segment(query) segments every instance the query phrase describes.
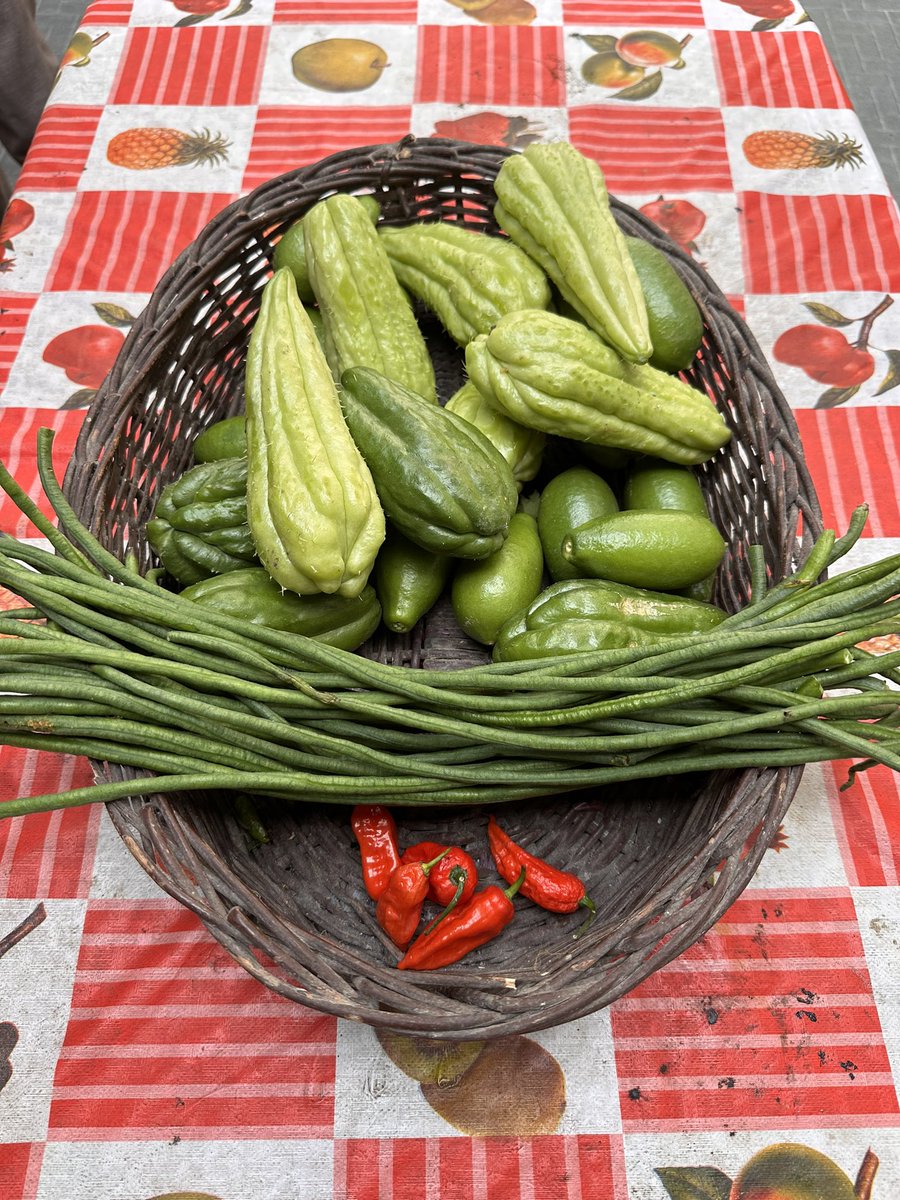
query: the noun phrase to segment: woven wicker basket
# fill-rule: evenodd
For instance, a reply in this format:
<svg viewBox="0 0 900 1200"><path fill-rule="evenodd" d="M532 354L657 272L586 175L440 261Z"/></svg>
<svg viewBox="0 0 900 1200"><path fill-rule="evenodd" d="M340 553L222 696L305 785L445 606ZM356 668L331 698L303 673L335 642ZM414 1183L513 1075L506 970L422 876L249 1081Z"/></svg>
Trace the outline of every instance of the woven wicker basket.
<svg viewBox="0 0 900 1200"><path fill-rule="evenodd" d="M260 805L271 843L251 847L229 804L210 794L121 801L110 807L111 819L132 853L161 888L198 914L213 936L258 980L281 995L323 1012L425 1037L488 1038L560 1024L608 1005L701 937L748 883L799 785L801 769L756 769L659 780L577 800L558 796L505 808L504 826L532 850L583 875L599 915L585 937L571 939L579 917L562 918L524 902L504 935L451 968L423 973L395 971L396 952L381 934L360 881L358 852L344 808ZM243 357L276 240L291 222L332 191L375 192L387 223L436 218L478 225L494 233L492 181L508 151L444 140L407 138L399 144L359 148L274 179L222 211L164 275L89 411L64 482L74 507L108 547L120 554L130 545L145 566L151 561L142 530L162 486L189 465L191 441L208 423L242 409ZM705 319L704 347L688 377L714 397L737 436L699 472L712 514L730 546L717 583L719 603L734 611L748 597L747 543L762 543L772 575L780 579L820 530L820 514L790 411L746 326L704 271L640 214L614 201L620 226L663 249L694 295ZM461 635L441 607L406 637L376 637L363 652L405 670L484 661L483 651ZM397 810L402 840L457 841L472 853L487 879L496 879L486 849L484 811ZM461 353L431 326L428 331L443 399L461 383ZM96 763L95 772L104 779L134 778L128 769Z"/></svg>

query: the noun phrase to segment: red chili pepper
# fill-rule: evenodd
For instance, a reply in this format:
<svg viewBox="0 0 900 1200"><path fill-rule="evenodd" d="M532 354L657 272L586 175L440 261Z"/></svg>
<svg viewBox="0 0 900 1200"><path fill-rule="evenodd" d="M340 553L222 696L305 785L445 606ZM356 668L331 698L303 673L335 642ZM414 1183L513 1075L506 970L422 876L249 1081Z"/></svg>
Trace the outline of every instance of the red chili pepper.
<svg viewBox="0 0 900 1200"><path fill-rule="evenodd" d="M427 893L430 870L446 851L432 861L423 863L418 861L399 865L391 876L388 885L376 903L376 918L381 926L395 944L401 948L408 946L416 932Z"/></svg>
<svg viewBox="0 0 900 1200"><path fill-rule="evenodd" d="M526 868L526 877L521 889L522 894L546 910L562 913L572 912L580 906L586 908L593 914L596 910L593 901L586 895L584 883L575 875L561 870L528 853L501 829L495 818L491 814L488 824L488 838L490 849L500 875L508 882L512 882L522 868Z"/></svg>
<svg viewBox="0 0 900 1200"><path fill-rule="evenodd" d="M457 962L468 953L496 937L512 920L515 910L512 899L522 885L526 874L524 866L517 880L506 889L491 885L476 893L465 907L441 915L424 930L397 964L400 969L430 970Z"/></svg>
<svg viewBox="0 0 900 1200"><path fill-rule="evenodd" d="M390 812L381 805L357 805L351 812L351 825L361 850L364 885L370 898L377 900L384 892L393 873L400 864L396 824Z"/></svg>
<svg viewBox="0 0 900 1200"><path fill-rule="evenodd" d="M446 850L446 854L429 874L428 898L443 906L450 904L457 896L460 872L464 873L463 886L455 903L461 906L468 902L475 890L478 880L477 866L470 855L458 846L447 846L434 842L423 841L404 850L400 858L401 863L431 860Z"/></svg>

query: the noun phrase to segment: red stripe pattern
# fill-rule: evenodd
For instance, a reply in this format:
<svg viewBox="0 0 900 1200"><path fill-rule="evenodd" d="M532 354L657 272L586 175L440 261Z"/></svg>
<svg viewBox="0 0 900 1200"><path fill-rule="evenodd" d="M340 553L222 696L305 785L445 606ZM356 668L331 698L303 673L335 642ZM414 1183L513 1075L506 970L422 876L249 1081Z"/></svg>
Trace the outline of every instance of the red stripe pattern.
<svg viewBox="0 0 900 1200"><path fill-rule="evenodd" d="M853 509L864 502L870 506L865 536L892 538L900 536L900 408L893 405L874 404L836 408L825 411L798 408L794 413L801 435L805 457L813 478L822 508L824 526L842 532L847 528Z"/></svg>
<svg viewBox="0 0 900 1200"><path fill-rule="evenodd" d="M522 105L532 107L552 107L565 103L565 71L561 28L549 26L497 26L477 27L449 26L424 26L419 28L418 71L416 100L425 103Z"/></svg>
<svg viewBox="0 0 900 1200"><path fill-rule="evenodd" d="M300 24L338 24L359 22L416 24L418 0L347 0L346 4L338 0L275 0L273 23Z"/></svg>
<svg viewBox="0 0 900 1200"><path fill-rule="evenodd" d="M871 986L852 898L847 891L819 892L811 896L799 889L796 893L751 892L737 901L709 934L672 964L656 973L611 1009L624 1132L652 1132L745 1128L815 1128L900 1124L900 1110Z"/></svg>
<svg viewBox="0 0 900 1200"><path fill-rule="evenodd" d="M72 996L70 1017L54 1080L48 1132L51 1140L215 1138L327 1138L332 1137L336 1022L280 998L257 983L216 944L191 913L171 900L155 902L94 901L88 905Z"/></svg>
<svg viewBox="0 0 900 1200"><path fill-rule="evenodd" d="M628 1195L621 1166L621 1138L588 1135L568 1136L547 1135L528 1138L406 1138L394 1140L350 1139L334 1142L334 1198L342 1200L419 1200L432 1193L427 1181L434 1181L435 1195L503 1200L627 1200Z"/></svg>
<svg viewBox="0 0 900 1200"><path fill-rule="evenodd" d="M150 293L165 270L213 217L234 198L230 195L183 192L175 193L123 192L85 192L78 195L68 220L67 230L49 278L48 289L59 291L84 290Z"/></svg>
<svg viewBox="0 0 900 1200"><path fill-rule="evenodd" d="M850 761L837 761L826 765L826 778L831 777L832 811L848 879L852 885L866 887L900 887L900 794L897 775L887 768L877 766L856 775L852 786L844 792L839 789L847 778Z"/></svg>
<svg viewBox="0 0 900 1200"><path fill-rule="evenodd" d="M18 189L61 191L76 187L84 170L95 137L102 108L91 106L52 105L43 114L17 182Z"/></svg>
<svg viewBox="0 0 900 1200"><path fill-rule="evenodd" d="M132 0L93 0L93 3L88 4L84 15L80 23L82 27L87 26L129 25L133 8Z"/></svg>
<svg viewBox="0 0 900 1200"><path fill-rule="evenodd" d="M55 431L54 458L58 475L62 477L84 419L84 411L35 408L10 407L0 407L0 444L3 448L3 460L10 471L30 497L36 501L45 515L52 516L52 512L42 492L38 477L36 457L36 434L41 427L49 427ZM40 537L39 531L16 507L5 493L0 493L0 528L16 537Z"/></svg>
<svg viewBox="0 0 900 1200"><path fill-rule="evenodd" d="M217 26L181 29L158 27L138 27L130 31L112 93L112 104L215 106L254 104L257 100L269 30L260 26Z"/></svg>
<svg viewBox="0 0 900 1200"><path fill-rule="evenodd" d="M34 815L15 821L0 821L0 899L41 897L51 899L85 899L89 892L101 812L94 807L87 806ZM46 794L92 784L93 776L87 759L4 746L0 748L0 815L4 803L20 796Z"/></svg>
<svg viewBox="0 0 900 1200"><path fill-rule="evenodd" d="M660 193L677 190L731 190L732 184L723 122L719 109L616 109L605 105L576 107L569 110L569 138L579 150L601 163L611 190Z"/></svg>
<svg viewBox="0 0 900 1200"><path fill-rule="evenodd" d="M811 291L900 290L900 216L892 197L879 195L778 195L752 192L740 194L739 205L745 248L747 290L758 293L802 293Z"/></svg>
<svg viewBox="0 0 900 1200"><path fill-rule="evenodd" d="M725 105L767 107L829 109L850 108L850 100L819 34L812 31L757 33L746 31L711 31L718 67L721 97Z"/></svg>
<svg viewBox="0 0 900 1200"><path fill-rule="evenodd" d="M609 24L624 25L631 29L641 28L672 27L703 25L704 18L701 0L563 0L563 19L566 24Z"/></svg>
<svg viewBox="0 0 900 1200"><path fill-rule="evenodd" d="M0 1195L6 1200L33 1200L37 1193L38 1180L43 1153L43 1143L7 1143L0 1146Z"/></svg>
<svg viewBox="0 0 900 1200"><path fill-rule="evenodd" d="M243 181L243 189L249 190L273 177L297 167L312 163L327 155L362 144L397 141L410 130L411 106L374 107L363 110L343 108L292 108L281 106L260 106Z"/></svg>
<svg viewBox="0 0 900 1200"><path fill-rule="evenodd" d="M8 381L10 370L21 345L30 314L38 297L9 292L0 294L0 393ZM2 410L0 410L0 421L2 421Z"/></svg>

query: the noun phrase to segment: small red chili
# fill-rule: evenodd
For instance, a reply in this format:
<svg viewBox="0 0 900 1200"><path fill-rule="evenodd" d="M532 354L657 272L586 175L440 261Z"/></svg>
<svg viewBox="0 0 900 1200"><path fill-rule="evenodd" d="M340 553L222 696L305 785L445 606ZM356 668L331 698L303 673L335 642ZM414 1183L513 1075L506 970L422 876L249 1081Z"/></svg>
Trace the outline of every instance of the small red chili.
<svg viewBox="0 0 900 1200"><path fill-rule="evenodd" d="M461 872L466 873L457 902L460 906L468 902L475 890L478 880L477 866L470 855L458 846L447 846L434 842L422 841L404 850L400 858L401 863L418 861L423 862L431 860L446 850L446 854L430 873L427 898L443 906L450 904L456 896Z"/></svg>
<svg viewBox="0 0 900 1200"><path fill-rule="evenodd" d="M414 936L420 920L423 905L427 894L429 873L434 865L446 854L446 850L432 861L423 863L418 861L399 865L393 873L386 888L376 903L376 917L380 925L395 944L401 948L408 946Z"/></svg>
<svg viewBox="0 0 900 1200"><path fill-rule="evenodd" d="M495 938L512 921L515 911L512 899L523 884L526 872L524 866L517 880L505 890L493 884L476 893L463 909L456 908L437 917L413 943L397 964L399 969L431 970L457 962L471 951Z"/></svg>
<svg viewBox="0 0 900 1200"><path fill-rule="evenodd" d="M527 869L526 878L521 889L522 894L543 908L553 912L566 913L572 912L580 906L586 908L593 914L596 910L593 901L587 896L584 883L574 874L563 871L528 853L501 829L495 818L491 814L488 824L488 838L490 849L500 875L508 882L512 882L523 867Z"/></svg>
<svg viewBox="0 0 900 1200"><path fill-rule="evenodd" d="M358 805L353 808L351 815L351 825L361 850L363 879L366 890L370 898L377 900L384 892L393 873L400 864L396 824L390 812L381 805Z"/></svg>

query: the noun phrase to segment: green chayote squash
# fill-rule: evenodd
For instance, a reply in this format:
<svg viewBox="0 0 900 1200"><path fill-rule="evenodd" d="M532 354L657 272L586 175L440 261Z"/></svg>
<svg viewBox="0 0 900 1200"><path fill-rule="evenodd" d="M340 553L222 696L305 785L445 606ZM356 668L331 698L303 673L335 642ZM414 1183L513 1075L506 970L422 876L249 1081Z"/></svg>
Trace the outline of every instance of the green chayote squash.
<svg viewBox="0 0 900 1200"><path fill-rule="evenodd" d="M249 523L262 565L279 585L302 595L319 591L354 597L363 590L385 534L385 521L371 474L347 428L332 376L312 325L298 297L291 272L282 267L266 285L250 341L246 371L246 426L248 450L247 506Z"/></svg>
<svg viewBox="0 0 900 1200"><path fill-rule="evenodd" d="M671 462L691 465L703 462L729 441L732 433L710 399L681 380L645 364L628 363L582 323L548 312L523 310L503 317L489 335L481 335L466 347L466 370L481 394L515 421L553 435L656 456Z"/></svg>
<svg viewBox="0 0 900 1200"><path fill-rule="evenodd" d="M341 397L347 423L372 472L385 513L395 527L413 542L427 550L462 558L481 558L493 552L504 542L518 501L518 492L508 462L478 429L456 414L426 400L370 368L357 367L343 373Z"/></svg>
<svg viewBox="0 0 900 1200"><path fill-rule="evenodd" d="M540 468L547 436L540 431L520 424L509 417L501 410L487 402L472 382L468 380L446 403L445 408L457 414L480 430L504 457L512 470L514 479L519 487L536 476Z"/></svg>
<svg viewBox="0 0 900 1200"><path fill-rule="evenodd" d="M535 143L504 161L494 182L498 202L493 212L500 227L542 267L564 298L601 337L629 361L645 362L653 351L642 287L625 241L612 213L603 173L598 165L567 142Z"/></svg>
<svg viewBox="0 0 900 1200"><path fill-rule="evenodd" d="M408 297L394 275L388 256L363 204L354 196L338 193L317 203L303 218L306 258L310 279L323 321L326 356L336 382L345 369L359 365L369 366L436 403L435 377L431 359Z"/></svg>
<svg viewBox="0 0 900 1200"><path fill-rule="evenodd" d="M431 222L399 227L382 226L380 236L395 274L402 286L435 313L452 338L463 346L479 334L488 332L501 316L519 308L545 308L550 300L550 287L544 271L517 246L507 239L498 238L448 222Z"/></svg>
<svg viewBox="0 0 900 1200"><path fill-rule="evenodd" d="M505 624L498 635L493 652L494 661L512 661L606 649L619 649L634 646L655 647L669 638L695 633L700 637L722 622L727 614L716 606L691 599L603 580L578 578L555 582L542 591L533 602Z"/></svg>
<svg viewBox="0 0 900 1200"><path fill-rule="evenodd" d="M238 570L257 563L257 553L248 522L246 493L248 466L246 457L228 457L198 464L190 468L162 490L152 518L147 523L146 530L149 543L169 575L184 586L206 578Z"/></svg>

